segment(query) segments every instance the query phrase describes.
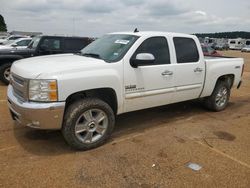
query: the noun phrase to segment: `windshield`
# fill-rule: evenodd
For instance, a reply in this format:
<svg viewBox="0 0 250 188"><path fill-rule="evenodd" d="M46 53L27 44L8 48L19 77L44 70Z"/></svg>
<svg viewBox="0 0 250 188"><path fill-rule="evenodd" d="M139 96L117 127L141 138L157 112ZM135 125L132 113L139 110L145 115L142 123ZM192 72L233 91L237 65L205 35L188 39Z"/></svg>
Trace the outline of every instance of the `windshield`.
<svg viewBox="0 0 250 188"><path fill-rule="evenodd" d="M109 35L105 35L102 37L93 42L82 50L81 49L81 54L84 56L88 56L105 60L107 62L114 62L118 61L123 58L123 57L129 49L139 37L134 35L118 34L111 34Z"/></svg>
<svg viewBox="0 0 250 188"><path fill-rule="evenodd" d="M41 36L36 36L38 37L34 37L30 43L28 47L28 48L35 49L37 46L41 38Z"/></svg>

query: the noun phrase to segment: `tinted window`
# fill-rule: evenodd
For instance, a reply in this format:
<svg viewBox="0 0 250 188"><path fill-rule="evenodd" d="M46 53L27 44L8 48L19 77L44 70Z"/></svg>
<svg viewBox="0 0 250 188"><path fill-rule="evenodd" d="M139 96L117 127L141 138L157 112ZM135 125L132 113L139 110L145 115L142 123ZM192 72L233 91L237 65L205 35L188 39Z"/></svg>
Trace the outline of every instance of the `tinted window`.
<svg viewBox="0 0 250 188"><path fill-rule="evenodd" d="M52 50L57 50L61 49L61 44L60 39L52 38L45 38L42 42L41 46L42 46L47 49Z"/></svg>
<svg viewBox="0 0 250 188"><path fill-rule="evenodd" d="M151 37L153 38L146 39L138 48L132 57L132 59L135 59L137 54L142 53L149 53L153 55L154 55L155 59L154 64L170 64L170 60L169 49L167 41L165 37Z"/></svg>
<svg viewBox="0 0 250 188"><path fill-rule="evenodd" d="M88 45L88 41L83 39L72 39L68 38L66 39L65 40L65 50L74 51L79 51L84 48L84 47Z"/></svg>
<svg viewBox="0 0 250 188"><path fill-rule="evenodd" d="M197 62L199 59L199 55L196 44L194 40L190 38L178 37L174 37L174 42L177 59L177 63L182 63Z"/></svg>

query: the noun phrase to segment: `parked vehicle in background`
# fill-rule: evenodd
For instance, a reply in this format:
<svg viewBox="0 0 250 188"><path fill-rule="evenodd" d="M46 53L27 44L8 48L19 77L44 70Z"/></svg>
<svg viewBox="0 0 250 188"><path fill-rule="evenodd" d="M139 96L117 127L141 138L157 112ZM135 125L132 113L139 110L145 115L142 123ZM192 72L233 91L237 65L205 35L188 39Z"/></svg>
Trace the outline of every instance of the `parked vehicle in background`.
<svg viewBox="0 0 250 188"><path fill-rule="evenodd" d="M4 50L2 49L7 50L18 49L22 49L27 48L32 39L33 38L20 38L14 41L10 41L8 42L4 45L0 45L0 50Z"/></svg>
<svg viewBox="0 0 250 188"><path fill-rule="evenodd" d="M214 38L205 37L204 42L203 41L204 45L212 47L214 47L216 43L216 39Z"/></svg>
<svg viewBox="0 0 250 188"><path fill-rule="evenodd" d="M246 39L245 44L245 46L250 46L250 39Z"/></svg>
<svg viewBox="0 0 250 188"><path fill-rule="evenodd" d="M0 40L5 39L8 37L8 36L3 35L5 36L0 35Z"/></svg>
<svg viewBox="0 0 250 188"><path fill-rule="evenodd" d="M202 49L204 56L221 56L221 54L216 51L216 50L209 46L204 44L201 44Z"/></svg>
<svg viewBox="0 0 250 188"><path fill-rule="evenodd" d="M245 43L245 40L240 38L236 38L238 39L229 39L228 43L229 45L229 49L236 50L240 50L244 47Z"/></svg>
<svg viewBox="0 0 250 188"><path fill-rule="evenodd" d="M242 51L240 52L250 52L250 45L246 46L240 50Z"/></svg>
<svg viewBox="0 0 250 188"><path fill-rule="evenodd" d="M208 109L215 111L220 111L225 109L228 103L231 89L235 87L240 87L244 64L242 58L204 57L199 41L196 36L176 33L154 32L140 32L124 32L109 34L98 39L82 50L80 54L65 54L24 59L15 62L11 68L11 83L8 87L8 103L12 118L20 124L39 129L61 129L63 135L68 144L75 149L86 150L100 146L109 138L115 125L115 116L124 113L188 100L201 98Z"/></svg>
<svg viewBox="0 0 250 188"><path fill-rule="evenodd" d="M214 48L216 50L228 50L229 48L229 47L228 43L217 43Z"/></svg>
<svg viewBox="0 0 250 188"><path fill-rule="evenodd" d="M13 41L19 39L20 38L24 38L29 36L17 35L10 35L10 36L4 39L0 39L0 45L3 45L9 42L9 41Z"/></svg>
<svg viewBox="0 0 250 188"><path fill-rule="evenodd" d="M241 50L241 52L250 52L250 39L246 39L245 41L245 45L244 46Z"/></svg>
<svg viewBox="0 0 250 188"><path fill-rule="evenodd" d="M93 41L92 40L91 38L83 37L74 37L52 36L36 36L38 37L34 37L27 48L23 49L22 49L0 50L0 80L6 84L8 84L9 80L10 68L13 62L20 59L36 56L48 55L64 53L77 53L86 46Z"/></svg>

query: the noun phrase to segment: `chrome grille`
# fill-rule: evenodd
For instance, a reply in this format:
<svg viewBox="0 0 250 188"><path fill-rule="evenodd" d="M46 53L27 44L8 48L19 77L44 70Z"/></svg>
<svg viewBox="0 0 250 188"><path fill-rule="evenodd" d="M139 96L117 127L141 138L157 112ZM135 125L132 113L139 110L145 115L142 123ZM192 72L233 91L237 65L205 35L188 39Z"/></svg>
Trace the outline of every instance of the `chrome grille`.
<svg viewBox="0 0 250 188"><path fill-rule="evenodd" d="M10 84L11 84L13 88L13 92L14 96L15 96L22 101L27 101L28 99L28 80L16 75L12 73L11 72L10 80Z"/></svg>

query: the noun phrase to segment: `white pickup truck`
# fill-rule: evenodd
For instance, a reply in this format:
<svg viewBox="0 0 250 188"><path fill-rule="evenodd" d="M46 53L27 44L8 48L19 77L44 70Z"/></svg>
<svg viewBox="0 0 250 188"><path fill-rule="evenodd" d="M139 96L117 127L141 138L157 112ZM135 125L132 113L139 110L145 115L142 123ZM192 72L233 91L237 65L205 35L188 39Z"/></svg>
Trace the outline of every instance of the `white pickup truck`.
<svg viewBox="0 0 250 188"><path fill-rule="evenodd" d="M17 61L11 66L11 80L8 89L8 103L12 118L21 124L38 129L61 129L64 137L68 144L74 148L84 150L93 148L102 145L110 136L115 124L115 116L127 112L195 99L202 98L205 105L208 109L215 111L224 110L229 100L231 88L240 86L244 65L243 58L234 58L210 57L204 58L199 41L196 36L184 34L159 32L119 32L105 35L83 49L80 54L64 54L30 58Z"/></svg>

